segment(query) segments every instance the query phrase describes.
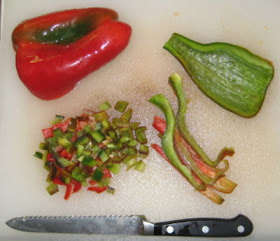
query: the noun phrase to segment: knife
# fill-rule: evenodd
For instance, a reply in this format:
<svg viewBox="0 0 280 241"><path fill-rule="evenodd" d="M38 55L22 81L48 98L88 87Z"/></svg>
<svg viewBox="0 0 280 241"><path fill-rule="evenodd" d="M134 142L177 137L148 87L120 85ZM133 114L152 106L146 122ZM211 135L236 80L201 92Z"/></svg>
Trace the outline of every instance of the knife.
<svg viewBox="0 0 280 241"><path fill-rule="evenodd" d="M245 216L240 214L234 218L229 219L215 218L198 218L186 219L163 222L153 223L149 221L143 215L115 216L74 216L64 217L50 216L46 217L38 216L21 217L12 219L5 223L12 228L23 231L32 232L57 233L95 234L104 234L115 235L119 234L126 235L161 235L184 236L217 237L236 237L249 235L253 229L253 223Z"/></svg>

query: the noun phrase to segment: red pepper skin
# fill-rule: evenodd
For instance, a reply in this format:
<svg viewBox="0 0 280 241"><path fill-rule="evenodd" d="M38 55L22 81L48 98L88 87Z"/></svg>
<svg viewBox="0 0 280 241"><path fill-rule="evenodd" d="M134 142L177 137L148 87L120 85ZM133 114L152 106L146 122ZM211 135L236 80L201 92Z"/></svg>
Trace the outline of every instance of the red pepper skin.
<svg viewBox="0 0 280 241"><path fill-rule="evenodd" d="M101 193L105 191L106 189L107 191L107 187L104 187L95 186L91 187L88 187L87 190L89 191L93 191L97 193Z"/></svg>
<svg viewBox="0 0 280 241"><path fill-rule="evenodd" d="M71 179L71 183L73 186L73 193L78 192L80 189L81 191L82 186L83 185L79 182L73 179Z"/></svg>
<svg viewBox="0 0 280 241"><path fill-rule="evenodd" d="M73 155L65 150L67 149L62 149L59 154L60 156L69 160L71 160L72 156Z"/></svg>
<svg viewBox="0 0 280 241"><path fill-rule="evenodd" d="M50 128L42 129L42 132L44 136L44 138L49 138L53 137L53 128L52 127Z"/></svg>
<svg viewBox="0 0 280 241"><path fill-rule="evenodd" d="M65 192L64 199L67 200L69 199L73 191L73 185L71 184L66 184L66 188Z"/></svg>
<svg viewBox="0 0 280 241"><path fill-rule="evenodd" d="M82 10L59 12L47 15L24 22L15 29L12 36L14 47L16 51L16 66L20 79L33 94L41 99L48 100L59 98L72 90L80 80L90 73L96 70L117 56L128 45L131 34L131 28L128 24L116 21L117 15L114 11L107 9L108 13L101 14L91 19L90 11L101 11L97 8ZM56 24L63 24L65 20L70 21L72 16L75 19L86 21L89 19L93 22L93 30L71 43L63 44L47 43L36 41L31 37L34 35L34 29L48 27L50 28ZM49 18L51 23L46 23ZM19 37L21 32L23 37ZM83 12L82 15L79 11Z"/></svg>
<svg viewBox="0 0 280 241"><path fill-rule="evenodd" d="M59 177L55 176L52 181L54 183L60 185L65 185L65 184Z"/></svg>

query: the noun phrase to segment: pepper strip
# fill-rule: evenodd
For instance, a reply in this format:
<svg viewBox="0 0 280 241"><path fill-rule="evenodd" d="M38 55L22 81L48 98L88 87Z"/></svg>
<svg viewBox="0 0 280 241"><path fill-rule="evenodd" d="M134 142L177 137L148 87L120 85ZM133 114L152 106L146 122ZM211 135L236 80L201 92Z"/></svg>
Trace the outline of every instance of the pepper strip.
<svg viewBox="0 0 280 241"><path fill-rule="evenodd" d="M214 161L211 160L199 145L189 131L186 124L186 119L185 119L187 108L187 104L182 84L182 78L176 73L169 77L169 83L173 89L177 97L179 106L176 118L178 128L182 136L186 141L194 150L201 158L206 164L212 167L214 167L218 165L224 159L220 158L224 156L223 153L226 152L233 153L230 155L233 155L234 151L232 148L225 148L219 153L218 158ZM224 160L226 166L227 164L228 166L228 161Z"/></svg>
<svg viewBox="0 0 280 241"><path fill-rule="evenodd" d="M220 169L215 167L211 167L204 163L200 158L191 148L185 141L184 143L185 147L192 154L197 166L201 172L205 175L215 179L216 181L210 186L217 190L223 193L230 193L234 190L237 185L237 184L233 182L224 176L219 175L225 172L227 167ZM162 134L164 133L166 128L166 124L165 120L157 116L155 116L153 124L153 127ZM166 156L162 154L164 154L163 150L157 145L152 143L151 147L159 153L163 158L169 162L170 162ZM179 134L175 132L175 141L176 139L176 135ZM196 175L200 178L197 174ZM225 155L227 154L226 152Z"/></svg>
<svg viewBox="0 0 280 241"><path fill-rule="evenodd" d="M163 94L159 94L150 98L149 102L155 105L160 108L163 112L165 116L167 125L166 130L161 139L162 148L163 148L165 154L175 168L182 173L182 174L190 183L192 185L198 190L204 190L206 186L202 183L198 183L191 171L190 168L185 165L182 164L174 148L174 142L173 140L175 128L175 117L169 102Z"/></svg>
<svg viewBox="0 0 280 241"><path fill-rule="evenodd" d="M220 205L221 204L222 204L224 200L221 196L216 193L207 185L205 189L206 190L199 190L200 193L215 203ZM156 144L152 144L151 147L163 158L170 163L171 163L170 161L165 154L163 150L160 146ZM201 182L200 181L197 177L197 182Z"/></svg>

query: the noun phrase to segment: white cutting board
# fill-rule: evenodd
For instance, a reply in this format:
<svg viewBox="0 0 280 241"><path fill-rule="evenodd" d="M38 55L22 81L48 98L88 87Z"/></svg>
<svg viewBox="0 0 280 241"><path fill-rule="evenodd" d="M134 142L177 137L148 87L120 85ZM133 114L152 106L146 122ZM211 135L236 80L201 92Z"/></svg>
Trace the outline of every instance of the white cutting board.
<svg viewBox="0 0 280 241"><path fill-rule="evenodd" d="M108 1L86 0L82 1L66 0L50 0L46 1L28 0L7 0L2 7L3 14L2 24L0 102L0 147L1 151L0 170L0 240L72 240L113 239L140 240L144 237L100 237L70 235L31 234L13 230L5 225L5 221L17 216L34 215L88 215L111 214L145 214L152 222L193 217L216 217L229 218L241 213L247 215L254 223L254 233L242 240L279 240L280 236L279 216L280 190L280 117L280 90L279 70L280 66L279 1L226 1L148 0L136 1L122 0ZM40 129L47 127L55 114L62 114L68 117L80 114L83 108L94 108L103 101L109 100L112 104L121 99L127 99L133 108L135 120L141 118L142 123L148 126L148 136L151 142L159 142L155 132L151 127L153 115L161 115L160 111L146 101L154 94L163 93L175 104L177 100L167 83L168 76L175 72L183 76L187 95L191 99L187 118L192 133L211 158L215 158L219 150L225 146L235 147L236 154L230 160L230 168L226 175L239 185L231 195L224 195L225 201L221 206L215 205L199 194L170 166L151 150L145 173L141 174L131 171L124 171L113 178L113 185L116 189L115 195L105 194L99 195L82 191L73 196L67 201L63 200L63 191L51 197L45 190L47 173L43 168L41 161L34 158L33 154L42 138ZM15 26L24 19L59 10L95 6L109 7L118 11L121 20L130 24L134 31L129 45L121 55L108 64L84 79L74 91L59 99L52 101L42 101L31 95L18 78L14 63L15 57L11 42L11 34ZM273 62L275 69L275 76L267 92L267 96L260 112L256 117L249 119L239 117L221 108L202 94L191 80L179 63L161 47L174 31L201 42L223 41L243 46ZM181 237L177 240L199 240ZM153 236L144 239L155 240ZM161 240L168 240L167 236Z"/></svg>

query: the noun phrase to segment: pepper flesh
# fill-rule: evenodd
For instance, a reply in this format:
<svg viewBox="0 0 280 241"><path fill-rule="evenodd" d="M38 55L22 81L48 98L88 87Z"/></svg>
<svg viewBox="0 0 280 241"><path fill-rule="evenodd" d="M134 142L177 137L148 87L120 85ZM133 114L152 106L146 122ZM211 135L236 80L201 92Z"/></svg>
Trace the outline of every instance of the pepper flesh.
<svg viewBox="0 0 280 241"><path fill-rule="evenodd" d="M127 45L129 41L131 33L131 28L128 24L117 21L118 16L116 12L110 9L102 8L90 8L88 9L82 9L68 10L49 14L25 21L16 27L12 35L13 45L16 52L16 65L19 76L22 81L33 94L41 99L48 100L59 98L73 89L80 80L90 73L96 70L117 56Z"/></svg>
<svg viewBox="0 0 280 241"><path fill-rule="evenodd" d="M251 117L257 114L261 107L265 97L266 91L273 77L274 68L271 62L253 54L244 48L226 43L220 43L202 44L189 39L176 33L174 33L169 40L165 43L164 48L170 52L173 56L177 58L203 93L221 106L243 117Z"/></svg>

